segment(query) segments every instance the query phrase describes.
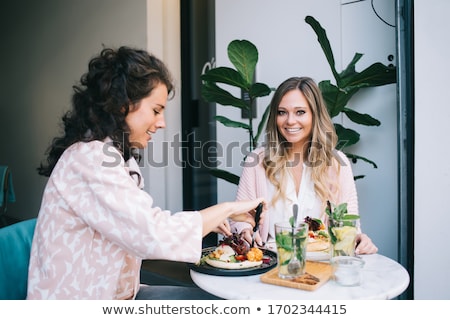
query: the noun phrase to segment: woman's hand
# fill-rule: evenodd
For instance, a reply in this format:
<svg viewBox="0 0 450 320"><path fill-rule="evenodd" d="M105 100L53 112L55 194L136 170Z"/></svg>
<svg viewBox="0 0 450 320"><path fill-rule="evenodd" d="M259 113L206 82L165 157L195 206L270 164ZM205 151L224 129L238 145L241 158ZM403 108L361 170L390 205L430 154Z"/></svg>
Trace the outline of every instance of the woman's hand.
<svg viewBox="0 0 450 320"><path fill-rule="evenodd" d="M221 234L226 237L231 236L232 234L230 225L228 220L224 220L223 222L216 227L213 231L214 232Z"/></svg>
<svg viewBox="0 0 450 320"><path fill-rule="evenodd" d="M213 231L219 231L227 233L230 228L229 224L223 222L229 218L236 221L249 223L252 227L255 226L255 222L254 218L258 204L262 202L264 205L260 221L261 223L264 219L264 213L266 205L264 198L260 198L253 200L238 201L232 202L226 202L205 208L199 211L202 217L203 228L202 229L202 237Z"/></svg>
<svg viewBox="0 0 450 320"><path fill-rule="evenodd" d="M245 240L251 245L253 232L251 229L243 229L241 232L241 237ZM257 231L255 237L255 242L259 247L263 247L264 245L262 241L262 239L259 233L259 231Z"/></svg>
<svg viewBox="0 0 450 320"><path fill-rule="evenodd" d="M363 233L357 235L356 240L356 246L355 253L358 254L372 254L377 253L378 249L367 235Z"/></svg>
<svg viewBox="0 0 450 320"><path fill-rule="evenodd" d="M240 201L232 202L233 210L232 208L233 213L229 216L230 219L241 222L246 222L250 223L253 228L255 226L255 222L254 217L256 213L256 207L260 204L258 203L263 203L263 209L260 218L260 225L264 220L266 208L265 200L263 198L259 198L255 200L244 200Z"/></svg>

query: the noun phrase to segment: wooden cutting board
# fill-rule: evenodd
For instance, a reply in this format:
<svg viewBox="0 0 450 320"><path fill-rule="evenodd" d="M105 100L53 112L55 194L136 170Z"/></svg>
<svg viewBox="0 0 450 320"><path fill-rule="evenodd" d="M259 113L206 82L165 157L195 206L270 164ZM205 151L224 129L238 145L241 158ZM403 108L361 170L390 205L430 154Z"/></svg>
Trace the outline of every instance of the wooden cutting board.
<svg viewBox="0 0 450 320"><path fill-rule="evenodd" d="M262 282L266 283L294 288L311 291L315 290L327 282L330 278L332 274L332 266L328 263L325 262L307 261L306 264L305 274L301 276L294 279L282 279L278 277L278 267L274 268L261 276L260 278Z"/></svg>

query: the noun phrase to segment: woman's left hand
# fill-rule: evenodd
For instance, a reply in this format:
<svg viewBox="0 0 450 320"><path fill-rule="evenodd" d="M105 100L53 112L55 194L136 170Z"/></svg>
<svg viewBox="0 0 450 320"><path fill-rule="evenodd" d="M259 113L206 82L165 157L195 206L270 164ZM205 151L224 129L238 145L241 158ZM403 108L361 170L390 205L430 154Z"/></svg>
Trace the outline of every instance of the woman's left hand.
<svg viewBox="0 0 450 320"><path fill-rule="evenodd" d="M378 249L367 235L363 233L357 235L356 240L356 245L355 254L372 254L377 253Z"/></svg>
<svg viewBox="0 0 450 320"><path fill-rule="evenodd" d="M251 245L252 241L253 231L250 229L246 229L248 228L241 230L241 238L242 238ZM255 241L256 245L261 248L264 247L264 244L261 237L258 230L257 232L256 230Z"/></svg>

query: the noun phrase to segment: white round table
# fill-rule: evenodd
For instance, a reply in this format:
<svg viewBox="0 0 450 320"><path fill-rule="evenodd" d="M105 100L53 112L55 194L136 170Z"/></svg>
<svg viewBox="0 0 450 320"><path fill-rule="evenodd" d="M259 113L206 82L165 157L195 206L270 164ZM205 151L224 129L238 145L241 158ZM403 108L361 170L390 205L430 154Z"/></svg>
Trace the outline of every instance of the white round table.
<svg viewBox="0 0 450 320"><path fill-rule="evenodd" d="M354 287L344 287L337 284L331 279L325 284L313 291L309 291L264 283L259 279L261 275L241 276L236 277L230 276L220 276L205 274L190 269L191 277L195 284L204 290L219 297L226 299L235 300L253 299L258 300L285 300L308 299L314 300L359 299L393 299L405 291L409 284L410 278L408 273L404 267L395 261L389 258L379 254L361 255L365 262L362 275L362 285Z"/></svg>

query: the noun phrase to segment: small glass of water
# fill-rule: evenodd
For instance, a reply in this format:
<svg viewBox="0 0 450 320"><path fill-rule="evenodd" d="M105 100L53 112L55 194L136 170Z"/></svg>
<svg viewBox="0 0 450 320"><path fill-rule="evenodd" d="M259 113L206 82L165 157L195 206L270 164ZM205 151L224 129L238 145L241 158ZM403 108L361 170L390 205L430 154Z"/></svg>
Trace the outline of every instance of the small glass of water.
<svg viewBox="0 0 450 320"><path fill-rule="evenodd" d="M362 281L362 270L365 264L364 260L358 257L344 256L338 256L331 258L330 262L333 268L333 273L334 279L339 285L346 286L359 286Z"/></svg>

